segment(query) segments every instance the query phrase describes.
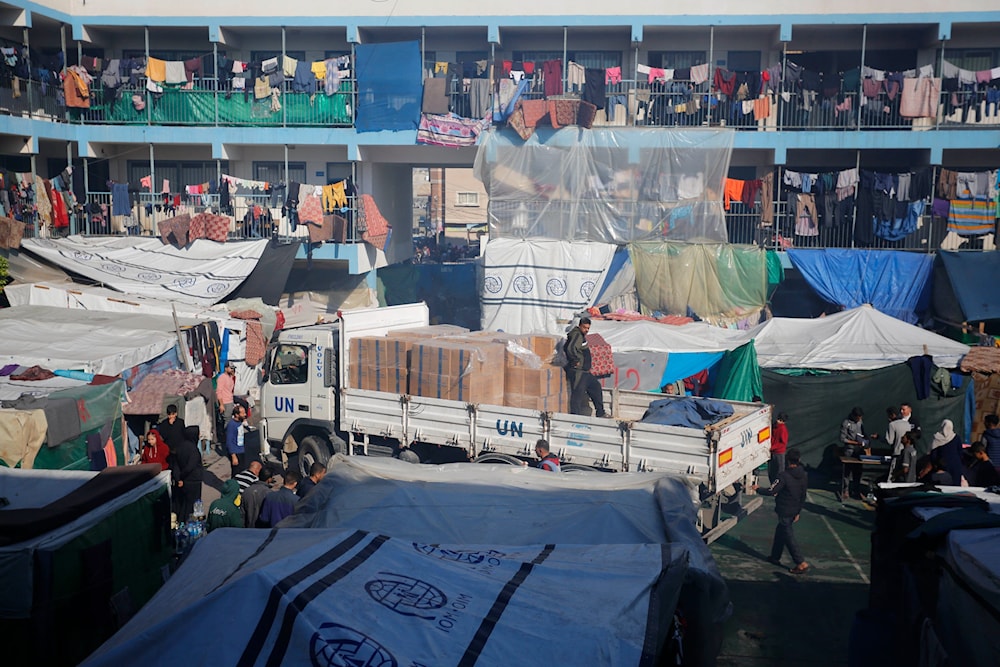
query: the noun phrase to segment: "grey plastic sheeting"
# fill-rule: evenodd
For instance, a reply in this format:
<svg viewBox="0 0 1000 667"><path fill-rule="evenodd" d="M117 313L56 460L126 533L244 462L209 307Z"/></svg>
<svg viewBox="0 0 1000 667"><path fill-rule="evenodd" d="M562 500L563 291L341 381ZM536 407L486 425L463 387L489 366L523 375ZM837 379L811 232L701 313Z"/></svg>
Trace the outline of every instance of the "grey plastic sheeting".
<svg viewBox="0 0 1000 667"><path fill-rule="evenodd" d="M658 239L707 242L728 242L722 197L735 135L733 130L701 129L594 129L564 128L553 133L537 132L526 142L509 133L489 132L481 140L475 163L475 174L484 184L489 197L490 238L552 238L561 240L618 243Z"/></svg>

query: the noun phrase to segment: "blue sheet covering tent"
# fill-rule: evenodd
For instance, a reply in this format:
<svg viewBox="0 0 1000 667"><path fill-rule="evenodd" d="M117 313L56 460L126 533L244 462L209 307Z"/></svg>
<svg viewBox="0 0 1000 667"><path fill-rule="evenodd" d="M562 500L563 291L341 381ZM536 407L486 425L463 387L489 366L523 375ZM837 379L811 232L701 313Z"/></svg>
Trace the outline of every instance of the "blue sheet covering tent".
<svg viewBox="0 0 1000 667"><path fill-rule="evenodd" d="M356 128L357 132L416 130L419 125L422 95L422 67L419 41L373 44L357 44L356 49L356 73L358 85Z"/></svg>
<svg viewBox="0 0 1000 667"><path fill-rule="evenodd" d="M852 308L868 303L881 312L911 323L918 321L914 311L925 311L929 300L928 283L933 262L932 255L897 251L828 248L813 250L790 249L788 256L793 265L816 292L829 302Z"/></svg>
<svg viewBox="0 0 1000 667"><path fill-rule="evenodd" d="M1000 282L1000 252L970 252L938 251L935 265L932 304L933 314L939 319L952 322L982 321L1000 318L1000 299L997 295L997 286Z"/></svg>

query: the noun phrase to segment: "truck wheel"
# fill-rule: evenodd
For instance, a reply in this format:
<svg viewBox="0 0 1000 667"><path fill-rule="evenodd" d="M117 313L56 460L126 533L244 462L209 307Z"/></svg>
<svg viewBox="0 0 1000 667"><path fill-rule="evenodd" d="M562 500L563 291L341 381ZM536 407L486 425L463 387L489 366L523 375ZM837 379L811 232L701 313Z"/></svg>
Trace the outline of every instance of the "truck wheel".
<svg viewBox="0 0 1000 667"><path fill-rule="evenodd" d="M578 464L561 464L560 468L562 472L588 472L599 473L604 471L589 466Z"/></svg>
<svg viewBox="0 0 1000 667"><path fill-rule="evenodd" d="M482 463L491 464L498 463L521 466L522 464L521 459L511 455L496 453L485 453L476 458L475 463Z"/></svg>
<svg viewBox="0 0 1000 667"><path fill-rule="evenodd" d="M326 465L330 457L330 447L325 440L318 436L306 436L299 445L298 456L298 465L300 473L305 477L309 475L309 470L313 463L317 462Z"/></svg>

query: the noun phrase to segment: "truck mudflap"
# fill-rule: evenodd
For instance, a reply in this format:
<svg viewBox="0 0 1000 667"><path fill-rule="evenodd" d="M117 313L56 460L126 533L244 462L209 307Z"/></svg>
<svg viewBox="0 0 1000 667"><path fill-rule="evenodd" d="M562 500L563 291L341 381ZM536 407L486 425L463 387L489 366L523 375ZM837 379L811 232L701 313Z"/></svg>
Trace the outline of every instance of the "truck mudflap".
<svg viewBox="0 0 1000 667"><path fill-rule="evenodd" d="M605 470L620 471L627 470L628 453L627 446L628 426L613 419L558 413L552 413L549 418L549 441L551 450L565 463L587 466Z"/></svg>
<svg viewBox="0 0 1000 667"><path fill-rule="evenodd" d="M537 410L480 404L475 409L475 438L476 454L496 452L521 457L535 458L534 448L538 439L546 437L546 413Z"/></svg>

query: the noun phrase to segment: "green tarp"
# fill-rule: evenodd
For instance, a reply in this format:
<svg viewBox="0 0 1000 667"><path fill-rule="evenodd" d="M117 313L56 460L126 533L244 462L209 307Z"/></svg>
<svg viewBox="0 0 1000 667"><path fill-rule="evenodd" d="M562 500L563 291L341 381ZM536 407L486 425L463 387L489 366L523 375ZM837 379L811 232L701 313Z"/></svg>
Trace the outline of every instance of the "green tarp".
<svg viewBox="0 0 1000 667"><path fill-rule="evenodd" d="M928 399L918 402L911 371L904 363L876 370L833 373L820 376L810 375L791 376L764 369L762 375L765 401L773 405L775 413L784 412L788 414L789 445L799 448L806 463L811 466L832 466L837 460L841 424L855 405L861 407L865 414L864 425L866 433L876 433L883 439L888 425L885 408L905 402L910 402L924 434L916 446L919 454L929 451L931 439L943 419L951 419L958 434L965 431L965 391L970 378L964 378L962 389L947 397L941 397L932 392ZM880 444L876 440L872 445L876 450Z"/></svg>
<svg viewBox="0 0 1000 667"><path fill-rule="evenodd" d="M753 315L767 304L770 271L766 252L758 247L723 244L691 244L672 242L640 242L629 245L630 256L635 267L637 292L644 312L656 311L675 314L693 312L703 319L716 323L720 320L736 320Z"/></svg>
<svg viewBox="0 0 1000 667"><path fill-rule="evenodd" d="M763 394L761 371L758 365L754 344L751 340L749 343L725 353L718 369L716 382L713 392L715 397L729 400L749 402L760 401Z"/></svg>
<svg viewBox="0 0 1000 667"><path fill-rule="evenodd" d="M50 393L50 399L69 398L77 400L82 430L81 435L55 447L42 446L34 460L33 469L61 470L91 470L87 449L87 436L93 433L99 433L106 425L111 424L111 437L113 441L118 465L123 465L125 461L124 440L122 436L123 419L121 403L123 394L123 380L99 386L86 385Z"/></svg>
<svg viewBox="0 0 1000 667"><path fill-rule="evenodd" d="M243 93L224 94L201 90L166 89L160 97L143 95L149 108L138 111L134 107L131 93L125 92L115 100L93 105L91 109L84 112L86 119L96 122L167 125L171 124L216 125L216 105L218 105L218 125L248 125L279 126L283 124L319 126L330 125L350 126L353 120L348 108L351 97L351 82L341 82L340 92L330 97L320 92L311 96L305 93L286 93L277 97L284 110L271 111L271 97L254 101L252 93L245 102Z"/></svg>

